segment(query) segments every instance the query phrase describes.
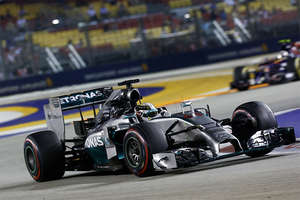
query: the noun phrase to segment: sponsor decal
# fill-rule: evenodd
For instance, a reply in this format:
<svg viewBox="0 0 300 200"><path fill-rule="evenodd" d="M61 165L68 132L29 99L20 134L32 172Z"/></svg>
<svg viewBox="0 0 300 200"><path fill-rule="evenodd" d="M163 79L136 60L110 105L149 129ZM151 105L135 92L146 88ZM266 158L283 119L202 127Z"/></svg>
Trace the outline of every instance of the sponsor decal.
<svg viewBox="0 0 300 200"><path fill-rule="evenodd" d="M116 71L114 70L108 70L110 71L100 72L95 72L88 74L84 75L84 80L89 81L94 80L98 80L106 78L115 77L116 75Z"/></svg>
<svg viewBox="0 0 300 200"><path fill-rule="evenodd" d="M0 90L0 94L12 93L16 93L24 91L40 89L43 89L48 87L46 81L42 80L37 82L27 83L20 85L11 86L3 87Z"/></svg>
<svg viewBox="0 0 300 200"><path fill-rule="evenodd" d="M244 56L248 55L261 53L263 52L267 52L268 48L264 45L260 46L258 46L250 48L240 50L224 52L215 54L211 54L207 57L209 61L224 59L236 57L240 56Z"/></svg>
<svg viewBox="0 0 300 200"><path fill-rule="evenodd" d="M19 86L9 86L7 87L2 87L0 90L0 94L2 94L3 92L3 94L7 93L18 92L19 90Z"/></svg>
<svg viewBox="0 0 300 200"><path fill-rule="evenodd" d="M122 76L127 75L131 75L135 73L141 73L145 71L148 71L148 66L146 70L146 66L142 64L143 65L133 66L127 67L123 69L114 69L105 71L89 73L84 75L84 80L88 81L106 79L104 78L109 78L116 77L121 75Z"/></svg>
<svg viewBox="0 0 300 200"><path fill-rule="evenodd" d="M117 71L117 75L128 75L132 73L143 72L143 68L140 66L135 66L133 67L121 69L118 69Z"/></svg>
<svg viewBox="0 0 300 200"><path fill-rule="evenodd" d="M83 99L91 99L95 97L103 95L102 94L102 92L98 90L94 90L96 91L93 91L77 94L69 96L67 96L60 98L61 105L69 103L76 102Z"/></svg>
<svg viewBox="0 0 300 200"><path fill-rule="evenodd" d="M102 137L100 136L90 136L92 137L88 137L85 143L85 146L88 148L92 148L104 146L104 142L102 141Z"/></svg>

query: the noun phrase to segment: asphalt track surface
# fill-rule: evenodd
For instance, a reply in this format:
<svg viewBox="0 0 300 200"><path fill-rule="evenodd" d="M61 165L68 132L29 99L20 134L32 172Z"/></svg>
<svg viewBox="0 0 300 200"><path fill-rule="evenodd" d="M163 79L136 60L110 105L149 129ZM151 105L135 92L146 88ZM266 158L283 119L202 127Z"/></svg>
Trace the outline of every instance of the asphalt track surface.
<svg viewBox="0 0 300 200"><path fill-rule="evenodd" d="M278 199L299 199L300 193L300 154L296 153L279 153L273 154L260 158L252 159L245 156L241 156L191 168L178 170L167 173L145 178L138 178L131 174L115 173L67 173L64 179L43 183L37 183L32 180L26 169L23 158L23 142L26 135L18 135L0 140L0 199L38 199L42 200L55 199L165 199ZM275 112L293 108L300 107L300 93L299 95L300 82L294 82L292 83L284 84L247 91L194 100L195 106L204 106L209 103L213 117L219 118L230 117L234 108L240 104L247 101L258 100L267 103ZM179 107L175 105L170 105L169 108L172 112Z"/></svg>

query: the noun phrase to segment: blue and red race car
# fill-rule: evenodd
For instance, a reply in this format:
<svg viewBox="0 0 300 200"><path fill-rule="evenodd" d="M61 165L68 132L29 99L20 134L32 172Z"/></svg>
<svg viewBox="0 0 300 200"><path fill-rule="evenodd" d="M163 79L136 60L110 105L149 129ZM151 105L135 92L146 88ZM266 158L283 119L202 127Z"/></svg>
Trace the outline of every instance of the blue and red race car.
<svg viewBox="0 0 300 200"><path fill-rule="evenodd" d="M281 42L282 46L280 53L274 58L271 58L261 63L255 65L245 66L240 66L235 68L233 75L233 80L230 85L232 89L237 88L235 89L242 90L247 90L251 86L266 83L271 84L275 84L288 82L300 79L300 42L291 43L289 40L284 40L284 42Z"/></svg>

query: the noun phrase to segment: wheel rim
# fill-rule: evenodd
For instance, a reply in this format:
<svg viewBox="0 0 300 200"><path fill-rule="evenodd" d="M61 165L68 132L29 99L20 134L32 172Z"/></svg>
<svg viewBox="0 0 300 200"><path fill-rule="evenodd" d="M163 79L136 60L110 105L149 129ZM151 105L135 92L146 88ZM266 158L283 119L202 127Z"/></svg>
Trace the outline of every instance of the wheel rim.
<svg viewBox="0 0 300 200"><path fill-rule="evenodd" d="M32 148L33 147L28 146L25 148L25 152L26 164L31 174L34 174L36 171L36 160L34 152Z"/></svg>
<svg viewBox="0 0 300 200"><path fill-rule="evenodd" d="M140 143L140 141L136 138L132 137L128 139L126 146L126 151L128 163L131 167L136 168L140 166L142 162L142 149Z"/></svg>

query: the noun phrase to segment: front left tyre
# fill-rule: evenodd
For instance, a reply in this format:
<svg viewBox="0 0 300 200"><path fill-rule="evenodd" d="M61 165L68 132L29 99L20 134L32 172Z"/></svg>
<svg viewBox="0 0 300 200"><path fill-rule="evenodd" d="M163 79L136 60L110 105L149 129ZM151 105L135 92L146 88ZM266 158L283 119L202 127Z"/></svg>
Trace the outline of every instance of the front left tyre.
<svg viewBox="0 0 300 200"><path fill-rule="evenodd" d="M159 126L155 126L151 123L143 122L144 123L136 124L131 127L126 133L123 139L123 144L124 160L127 167L132 173L140 177L152 175L154 173L153 158L153 154L164 152L169 149L169 145L164 131Z"/></svg>
<svg viewBox="0 0 300 200"><path fill-rule="evenodd" d="M56 134L50 131L42 131L40 132L34 133L26 137L24 144L24 155L25 163L29 173L35 181L41 182L59 179L64 175L65 169L65 163L64 150L63 146L61 142L58 138Z"/></svg>
<svg viewBox="0 0 300 200"><path fill-rule="evenodd" d="M240 66L235 68L234 67L233 78L233 82L231 82L231 89L233 89L235 88L239 90L240 91L248 90L249 86L248 78L246 73L243 72L245 67L244 66Z"/></svg>
<svg viewBox="0 0 300 200"><path fill-rule="evenodd" d="M151 148L146 138L144 131L143 130L136 127L136 128L129 129L126 134L123 141L123 145L124 157L126 165L129 170L136 175L141 177L151 175L153 172L152 155Z"/></svg>

